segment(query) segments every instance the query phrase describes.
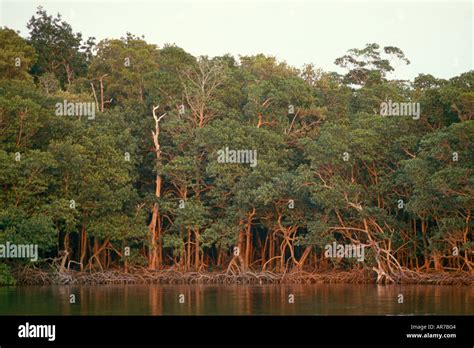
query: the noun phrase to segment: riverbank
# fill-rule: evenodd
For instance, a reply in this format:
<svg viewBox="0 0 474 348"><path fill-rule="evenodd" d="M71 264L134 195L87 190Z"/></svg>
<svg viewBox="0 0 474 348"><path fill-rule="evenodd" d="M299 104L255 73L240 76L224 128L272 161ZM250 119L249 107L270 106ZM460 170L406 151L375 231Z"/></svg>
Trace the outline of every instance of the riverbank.
<svg viewBox="0 0 474 348"><path fill-rule="evenodd" d="M14 272L18 285L84 285L107 284L281 284L317 284L332 283L375 284L377 280L376 274L369 270L356 269L347 271L310 272L299 270L295 270L282 274L269 271L245 271L237 273L225 272L183 272L172 269L155 271L144 268L135 268L126 272L122 270L111 270L99 272L82 272L67 270L60 272L34 268L25 268ZM401 274L396 274L392 276L394 283L401 284L466 285L474 285L474 276L464 272L422 272L408 271Z"/></svg>

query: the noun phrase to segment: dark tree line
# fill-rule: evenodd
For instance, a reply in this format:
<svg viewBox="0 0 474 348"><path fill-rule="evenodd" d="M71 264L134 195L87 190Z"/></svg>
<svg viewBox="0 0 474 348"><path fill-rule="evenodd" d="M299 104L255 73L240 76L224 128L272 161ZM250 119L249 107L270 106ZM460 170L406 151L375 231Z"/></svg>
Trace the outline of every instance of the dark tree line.
<svg viewBox="0 0 474 348"><path fill-rule="evenodd" d="M323 71L309 64L299 70L266 55L246 56L196 57L171 44L160 48L129 33L123 38L95 42L94 38L85 39L58 16L53 18L40 8L28 24L29 38L23 38L9 28L0 29L0 243L38 244L43 261L56 258L63 268L94 271L142 266L157 270L172 267L183 271L244 270L271 270L279 273L299 268L309 271L362 268L372 270L382 279L390 280L398 272L441 270L473 272L472 231L474 140L474 73L470 71L445 81L422 73L412 81L388 80L395 60L410 64L400 48L369 44L363 49L352 49L334 62L348 71L345 75ZM333 242L365 245L365 261L324 258L324 246ZM257 151L257 166L217 162L218 151L225 148ZM420 104L420 119L404 116L380 116L380 104L388 101ZM55 115L55 104L65 102L94 104L96 117ZM12 282L9 270L28 261L1 260L0 280L3 284Z"/></svg>

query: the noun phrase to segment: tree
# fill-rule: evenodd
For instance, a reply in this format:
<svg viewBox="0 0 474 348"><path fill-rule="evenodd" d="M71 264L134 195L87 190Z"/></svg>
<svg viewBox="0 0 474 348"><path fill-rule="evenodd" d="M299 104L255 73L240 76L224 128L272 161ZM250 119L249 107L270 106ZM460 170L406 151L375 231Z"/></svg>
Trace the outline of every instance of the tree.
<svg viewBox="0 0 474 348"><path fill-rule="evenodd" d="M345 77L345 82L349 84L362 85L369 83L376 83L386 78L387 74L395 70L394 69L389 60L395 58L407 64L411 63L405 56L402 50L396 47L390 46L383 47L383 52L378 44L373 43L371 44L367 44L365 48L361 49L352 49L345 55L336 59L334 63L339 66L349 70ZM383 59L382 54L383 53L388 56Z"/></svg>
<svg viewBox="0 0 474 348"><path fill-rule="evenodd" d="M27 25L30 32L29 42L36 52L38 58L31 70L33 76L38 77L46 72L54 74L64 88L65 84L70 85L75 78L85 74L87 63L87 58L93 44L93 38L89 38L86 43L83 43L81 33L74 33L71 26L67 22L63 21L60 14L55 17L48 15L46 11L40 6L37 10L36 15L31 18Z"/></svg>
<svg viewBox="0 0 474 348"><path fill-rule="evenodd" d="M31 75L28 74L30 68L34 63L36 59L35 49L30 45L14 31L5 27L6 28L0 28L0 45L1 49L0 54L0 75L2 79L8 79L31 80Z"/></svg>

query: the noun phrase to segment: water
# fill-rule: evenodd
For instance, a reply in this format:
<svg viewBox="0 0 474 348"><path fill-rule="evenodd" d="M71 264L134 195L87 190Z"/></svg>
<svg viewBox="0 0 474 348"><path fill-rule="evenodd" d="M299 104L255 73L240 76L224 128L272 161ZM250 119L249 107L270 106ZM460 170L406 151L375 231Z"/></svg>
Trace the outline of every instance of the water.
<svg viewBox="0 0 474 348"><path fill-rule="evenodd" d="M235 285L219 286L197 285L110 285L88 286L44 286L6 287L0 288L0 315L474 315L474 287L464 286L397 285L387 286L343 284L319 284L315 285ZM76 295L76 304L69 304L70 294ZM294 303L288 303L290 294L294 294ZM179 303L180 294L184 295L184 303ZM403 303L399 303L401 293L403 297Z"/></svg>

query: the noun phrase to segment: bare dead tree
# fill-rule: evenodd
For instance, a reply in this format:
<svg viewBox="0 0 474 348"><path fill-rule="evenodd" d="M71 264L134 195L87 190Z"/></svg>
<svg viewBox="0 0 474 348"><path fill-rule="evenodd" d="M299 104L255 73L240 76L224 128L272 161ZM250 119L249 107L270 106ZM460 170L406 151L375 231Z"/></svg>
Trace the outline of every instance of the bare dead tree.
<svg viewBox="0 0 474 348"><path fill-rule="evenodd" d="M196 68L186 69L180 73L180 78L183 88L186 102L191 110L191 120L197 128L201 128L215 116L215 112L210 107L210 103L215 99L217 90L225 81L225 69L223 63L216 61L211 61L202 56L198 61Z"/></svg>
<svg viewBox="0 0 474 348"><path fill-rule="evenodd" d="M152 219L149 226L151 245L151 249L149 255L149 269L158 269L161 265L162 258L161 237L162 223L158 203L154 202L152 210ZM159 116L155 113L159 109L159 105L152 107L153 117L155 121L155 130L151 132L154 145L154 150L156 157L156 168L155 191L155 196L159 199L161 196L162 177L159 172L161 161L161 149L159 141L160 129L160 121L166 116L166 112Z"/></svg>

